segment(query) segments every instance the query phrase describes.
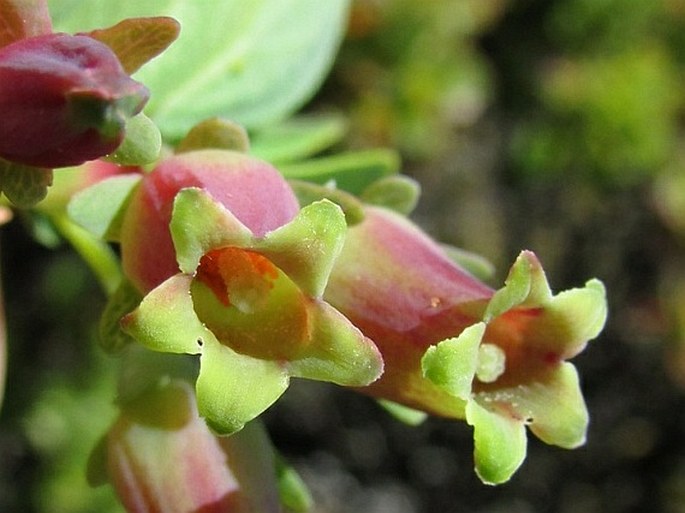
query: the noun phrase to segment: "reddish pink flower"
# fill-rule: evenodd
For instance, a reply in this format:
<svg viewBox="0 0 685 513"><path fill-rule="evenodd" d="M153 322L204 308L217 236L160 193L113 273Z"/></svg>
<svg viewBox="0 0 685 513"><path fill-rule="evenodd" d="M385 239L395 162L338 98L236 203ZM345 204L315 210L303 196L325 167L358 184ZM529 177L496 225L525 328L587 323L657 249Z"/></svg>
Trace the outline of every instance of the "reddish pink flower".
<svg viewBox="0 0 685 513"><path fill-rule="evenodd" d="M0 157L14 163L47 168L75 165L109 154L122 143L126 119L141 111L149 96L146 87L128 77L116 56L108 46L88 36L55 33L22 39L0 48Z"/></svg>

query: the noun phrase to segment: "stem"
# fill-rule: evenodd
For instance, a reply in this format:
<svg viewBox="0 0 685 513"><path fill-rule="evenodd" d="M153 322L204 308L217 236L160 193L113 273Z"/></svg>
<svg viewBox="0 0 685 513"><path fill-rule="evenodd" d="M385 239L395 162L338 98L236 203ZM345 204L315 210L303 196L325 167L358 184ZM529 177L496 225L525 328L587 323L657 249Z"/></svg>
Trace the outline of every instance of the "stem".
<svg viewBox="0 0 685 513"><path fill-rule="evenodd" d="M72 222L63 213L50 217L59 232L74 248L93 271L107 296L111 296L121 281L122 275L118 260L114 252L107 243L93 236L86 230Z"/></svg>

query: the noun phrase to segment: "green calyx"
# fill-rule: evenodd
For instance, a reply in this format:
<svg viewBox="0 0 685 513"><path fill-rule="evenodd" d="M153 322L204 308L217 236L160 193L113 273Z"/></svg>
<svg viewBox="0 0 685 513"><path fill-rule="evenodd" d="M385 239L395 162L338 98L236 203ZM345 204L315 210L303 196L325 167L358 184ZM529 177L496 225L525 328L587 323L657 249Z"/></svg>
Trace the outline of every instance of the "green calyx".
<svg viewBox="0 0 685 513"><path fill-rule="evenodd" d="M76 126L84 130L91 128L96 129L103 138L110 140L121 137L127 120L133 116L139 109L142 98L136 94L129 95L114 99L106 98L96 92L88 90L83 91L75 90L67 95L68 116Z"/></svg>

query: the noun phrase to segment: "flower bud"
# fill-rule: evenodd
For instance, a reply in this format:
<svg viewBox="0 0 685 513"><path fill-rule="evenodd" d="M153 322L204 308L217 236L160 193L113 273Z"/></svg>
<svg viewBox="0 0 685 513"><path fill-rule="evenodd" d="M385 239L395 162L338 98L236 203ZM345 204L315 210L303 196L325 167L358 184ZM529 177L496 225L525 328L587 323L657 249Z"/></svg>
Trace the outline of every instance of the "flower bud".
<svg viewBox="0 0 685 513"><path fill-rule="evenodd" d="M22 39L0 49L0 158L16 163L39 167L64 167L78 164L109 154L122 143L126 120L141 111L149 96L148 90L126 74L116 56L105 44L87 36L56 33Z"/></svg>
<svg viewBox="0 0 685 513"><path fill-rule="evenodd" d="M281 511L276 478L275 456L267 435L259 425L249 425L241 432L229 438L216 437L198 415L194 394L190 385L180 380L172 380L123 405L121 413L106 437L105 457L108 477L128 513L164 512L168 513L209 512L222 513L247 513L251 512L276 513Z"/></svg>

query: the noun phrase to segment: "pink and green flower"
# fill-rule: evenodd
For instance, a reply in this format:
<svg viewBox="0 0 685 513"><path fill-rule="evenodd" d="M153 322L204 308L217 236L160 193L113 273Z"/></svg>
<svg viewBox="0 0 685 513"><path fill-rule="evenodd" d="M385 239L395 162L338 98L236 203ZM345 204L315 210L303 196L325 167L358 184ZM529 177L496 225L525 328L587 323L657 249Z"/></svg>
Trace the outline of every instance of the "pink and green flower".
<svg viewBox="0 0 685 513"><path fill-rule="evenodd" d="M552 294L539 261L532 252L524 251L516 260L502 289L495 291L467 273L449 258L441 247L407 219L383 208L367 207L364 221L349 229L344 247L333 269L324 298L347 317L378 345L385 362L384 376L361 391L417 409L441 416L463 419L474 426L476 470L485 483L505 482L525 459L527 427L544 442L568 448L583 444L589 419L575 367L566 361L579 353L602 330L607 314L604 288L599 280L590 280L584 287Z"/></svg>
<svg viewBox="0 0 685 513"><path fill-rule="evenodd" d="M240 153L221 150L199 150L177 155L161 162L154 171L144 177L131 198L121 226L122 259L127 276L145 297L136 310L123 319L124 330L148 348L158 351L200 355L200 370L196 385L200 415L219 433L233 433L270 406L286 389L291 377L323 380L346 386L365 386L379 377L383 363L376 347L362 332L321 298L331 270L344 241L347 226L341 209L328 200L317 202L299 210L296 199L280 174L268 164Z"/></svg>

